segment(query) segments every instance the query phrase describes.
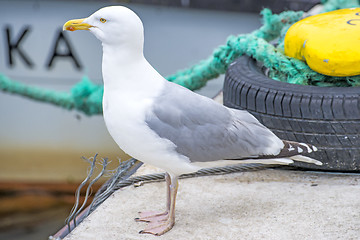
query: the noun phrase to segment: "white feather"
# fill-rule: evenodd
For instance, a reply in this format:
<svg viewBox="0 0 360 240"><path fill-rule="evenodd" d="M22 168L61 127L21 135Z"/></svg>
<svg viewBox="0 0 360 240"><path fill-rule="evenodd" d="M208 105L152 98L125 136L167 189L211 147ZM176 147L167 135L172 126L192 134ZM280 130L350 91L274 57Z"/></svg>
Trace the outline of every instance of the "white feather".
<svg viewBox="0 0 360 240"><path fill-rule="evenodd" d="M323 165L322 162L319 161L315 159L305 156L299 155L294 156L290 157L292 160L297 161L309 163L319 165Z"/></svg>

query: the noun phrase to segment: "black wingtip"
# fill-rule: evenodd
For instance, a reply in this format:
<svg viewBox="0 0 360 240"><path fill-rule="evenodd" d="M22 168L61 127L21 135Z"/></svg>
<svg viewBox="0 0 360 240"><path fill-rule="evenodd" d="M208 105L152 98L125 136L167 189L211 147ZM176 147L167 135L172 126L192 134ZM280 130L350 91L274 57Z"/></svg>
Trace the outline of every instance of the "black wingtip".
<svg viewBox="0 0 360 240"><path fill-rule="evenodd" d="M310 144L283 140L284 146L284 147L276 157L290 157L298 155L308 154L314 152L318 150L316 147Z"/></svg>

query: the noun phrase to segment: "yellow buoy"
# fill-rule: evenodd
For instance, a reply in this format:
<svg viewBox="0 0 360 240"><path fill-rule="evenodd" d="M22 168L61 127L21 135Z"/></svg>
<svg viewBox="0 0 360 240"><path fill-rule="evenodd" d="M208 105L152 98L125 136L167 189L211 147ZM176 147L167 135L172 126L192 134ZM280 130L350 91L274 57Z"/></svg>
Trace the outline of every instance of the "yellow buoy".
<svg viewBox="0 0 360 240"><path fill-rule="evenodd" d="M360 74L360 8L352 8L348 9L343 9L308 17L292 25L289 29L285 37L284 47L285 47L285 55L305 61L310 68L319 73L331 76L352 76Z"/></svg>

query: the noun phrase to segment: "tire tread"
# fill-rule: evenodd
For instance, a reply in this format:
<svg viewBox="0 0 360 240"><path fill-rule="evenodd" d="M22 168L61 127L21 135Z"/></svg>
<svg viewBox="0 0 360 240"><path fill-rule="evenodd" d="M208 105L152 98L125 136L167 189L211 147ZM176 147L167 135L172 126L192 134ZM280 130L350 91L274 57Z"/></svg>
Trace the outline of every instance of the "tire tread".
<svg viewBox="0 0 360 240"><path fill-rule="evenodd" d="M242 56L236 63L231 65L226 73L224 85L224 104L229 107L247 110L279 137L286 140L309 143L318 147L319 151L308 155L324 162L323 166L310 165L305 163L296 163L295 166L322 170L349 171L360 171L360 88L333 88L293 85L272 80L264 75L251 58Z"/></svg>

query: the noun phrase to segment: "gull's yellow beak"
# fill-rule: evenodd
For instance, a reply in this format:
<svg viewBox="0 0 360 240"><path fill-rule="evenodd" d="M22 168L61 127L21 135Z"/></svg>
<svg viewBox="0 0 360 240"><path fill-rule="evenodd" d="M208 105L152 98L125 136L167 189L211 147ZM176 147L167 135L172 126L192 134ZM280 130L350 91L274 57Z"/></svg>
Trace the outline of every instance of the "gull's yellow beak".
<svg viewBox="0 0 360 240"><path fill-rule="evenodd" d="M93 27L92 25L85 23L82 22L86 19L84 18L82 19L76 19L67 21L63 26L63 31L66 30L70 31L81 30L89 30L89 28Z"/></svg>

